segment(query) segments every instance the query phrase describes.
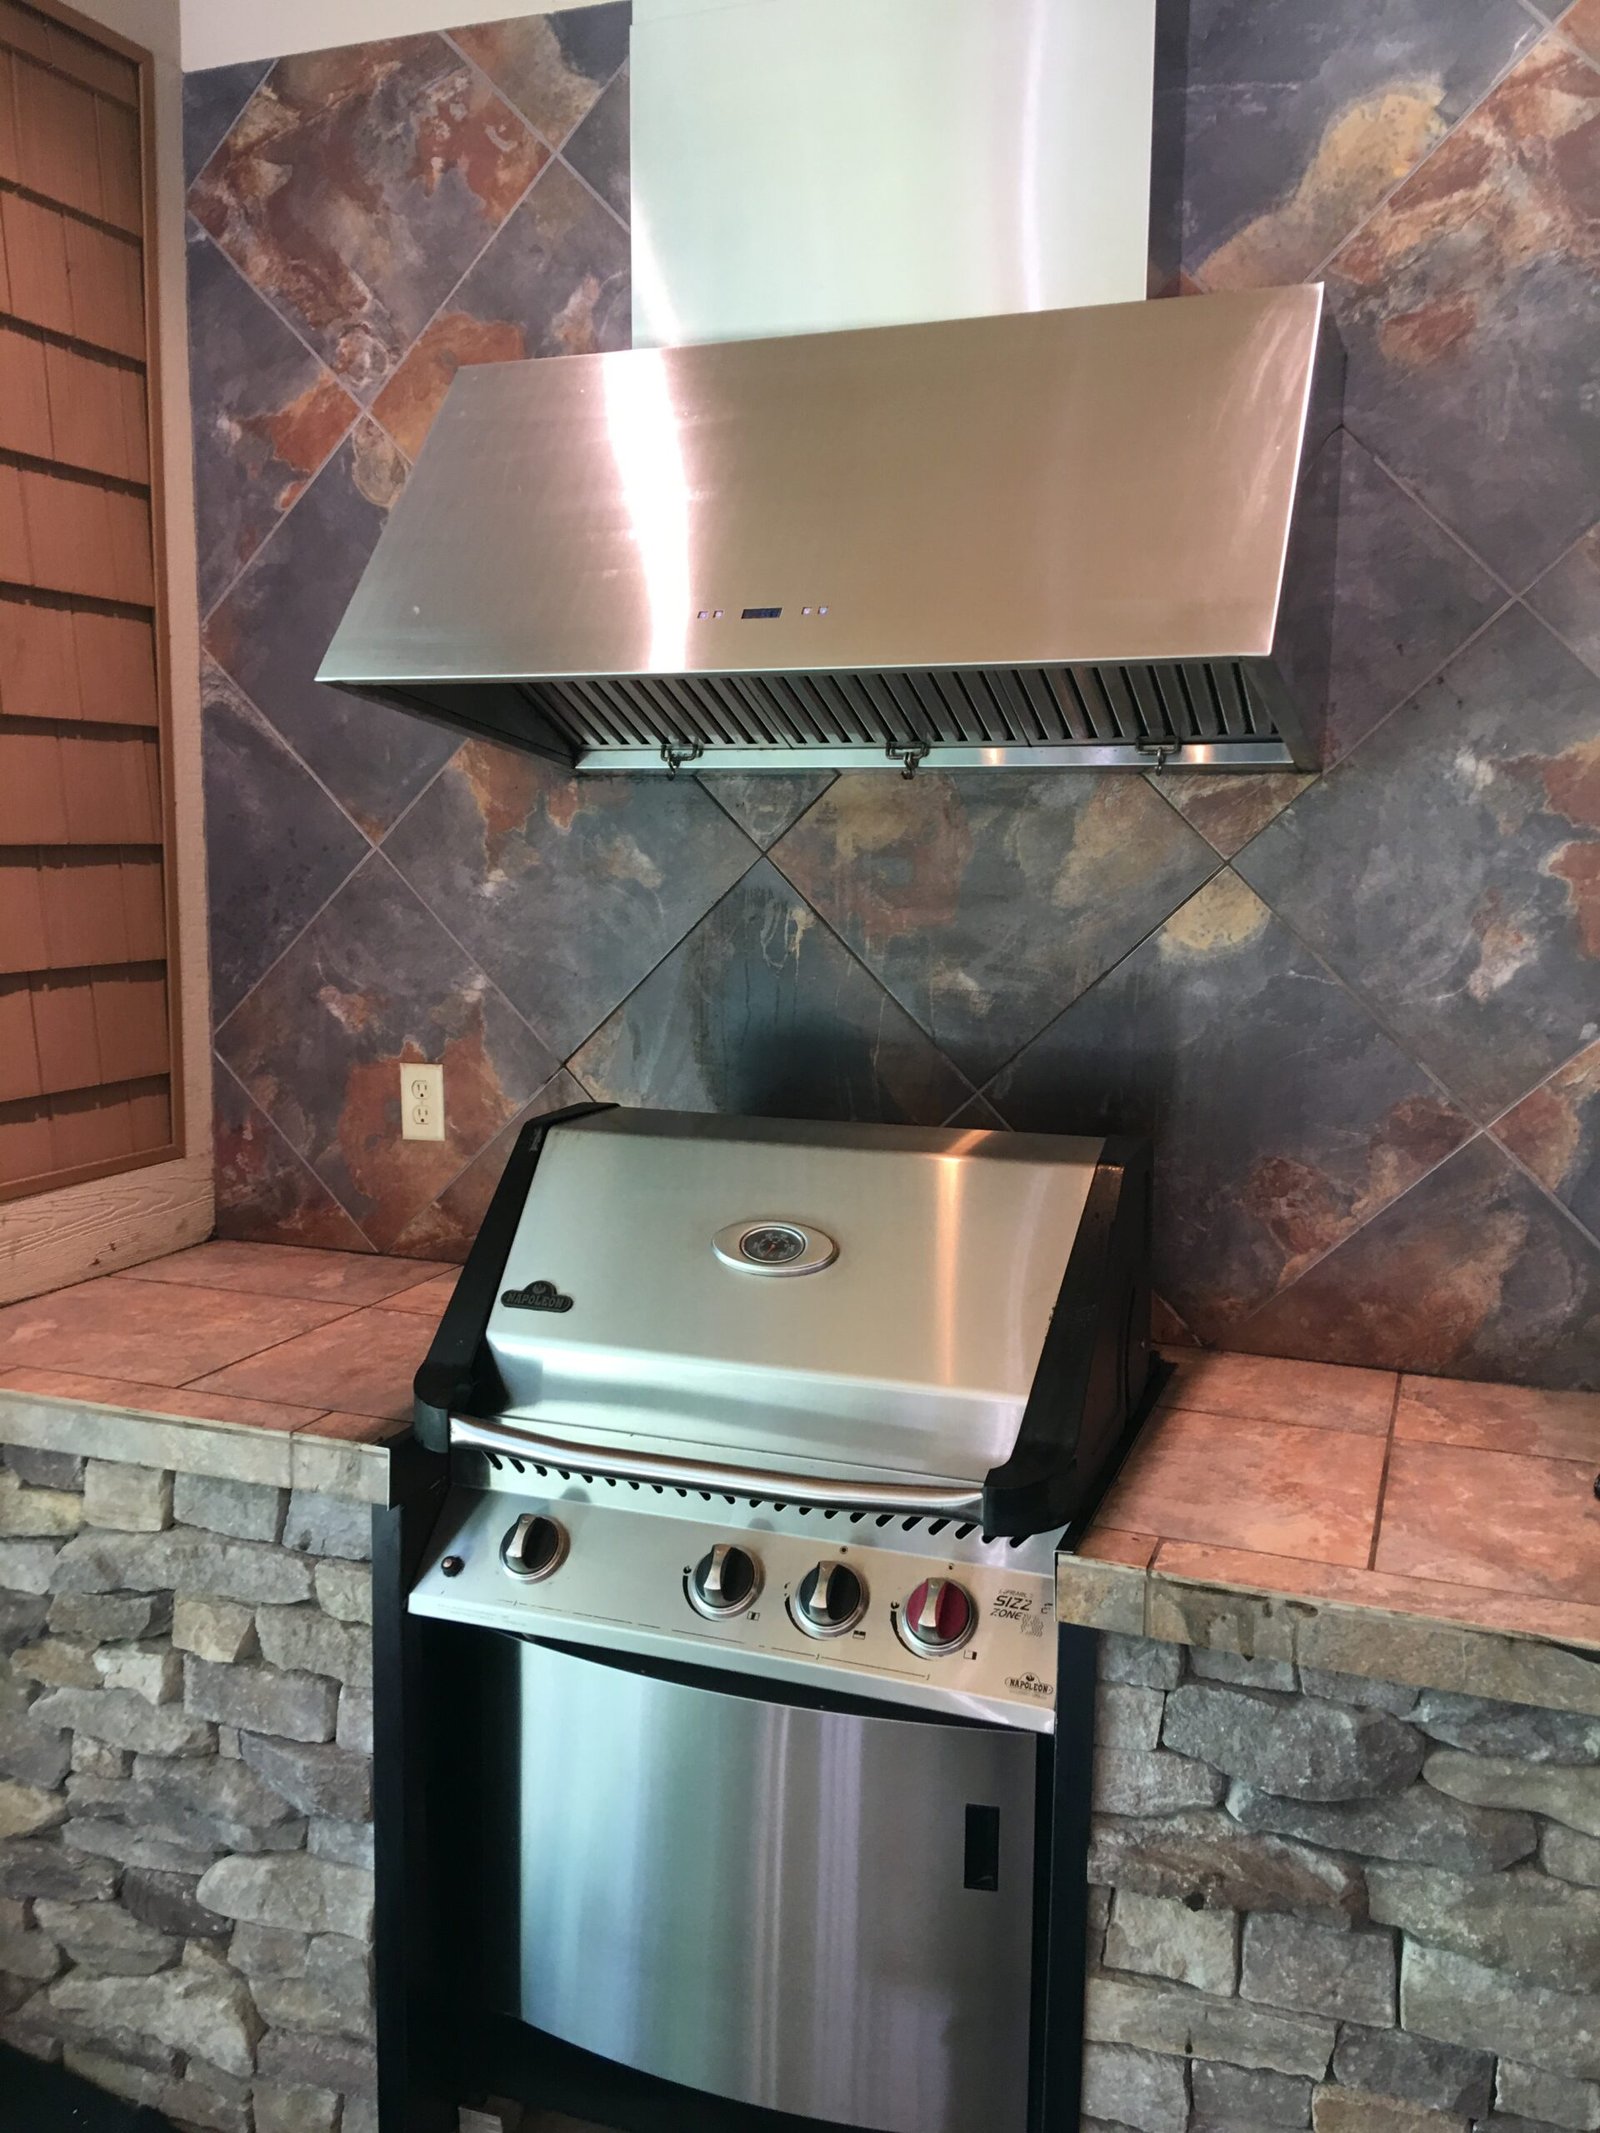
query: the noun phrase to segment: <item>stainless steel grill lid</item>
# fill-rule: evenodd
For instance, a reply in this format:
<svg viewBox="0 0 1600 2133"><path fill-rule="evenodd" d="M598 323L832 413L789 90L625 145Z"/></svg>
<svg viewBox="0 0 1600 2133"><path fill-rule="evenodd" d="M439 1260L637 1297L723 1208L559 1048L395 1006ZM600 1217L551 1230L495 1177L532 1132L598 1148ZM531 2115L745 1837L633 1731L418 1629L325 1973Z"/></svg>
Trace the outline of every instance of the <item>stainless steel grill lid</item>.
<svg viewBox="0 0 1600 2133"><path fill-rule="evenodd" d="M565 1441L743 1463L782 1474L981 1483L1011 1455L1104 1144L1095 1140L957 1130L803 1123L613 1110L558 1126L547 1134L488 1322L487 1343L506 1393L503 1417Z"/></svg>

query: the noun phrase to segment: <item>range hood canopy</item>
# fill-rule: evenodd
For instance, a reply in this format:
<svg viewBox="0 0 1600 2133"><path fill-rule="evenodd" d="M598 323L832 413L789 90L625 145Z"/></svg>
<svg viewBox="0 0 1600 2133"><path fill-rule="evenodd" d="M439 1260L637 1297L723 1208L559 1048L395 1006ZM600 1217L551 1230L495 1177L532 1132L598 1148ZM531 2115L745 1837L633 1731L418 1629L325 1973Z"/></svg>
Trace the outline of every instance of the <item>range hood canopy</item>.
<svg viewBox="0 0 1600 2133"><path fill-rule="evenodd" d="M767 769L876 764L1113 766L1316 767L1325 691L1336 355L1325 350L1321 288L1306 287L469 368L459 374L322 665L319 679L584 770Z"/></svg>

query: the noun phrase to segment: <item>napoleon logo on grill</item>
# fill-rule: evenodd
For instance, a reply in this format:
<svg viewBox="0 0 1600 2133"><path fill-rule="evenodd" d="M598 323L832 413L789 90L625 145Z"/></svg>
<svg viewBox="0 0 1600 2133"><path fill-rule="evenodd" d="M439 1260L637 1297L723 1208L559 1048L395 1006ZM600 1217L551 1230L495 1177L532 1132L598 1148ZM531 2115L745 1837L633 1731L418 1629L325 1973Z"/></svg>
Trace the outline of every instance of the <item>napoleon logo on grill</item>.
<svg viewBox="0 0 1600 2133"><path fill-rule="evenodd" d="M505 1307L559 1313L563 1313L572 1309L573 1299L548 1280L538 1280L522 1288L511 1288L502 1293L501 1302Z"/></svg>

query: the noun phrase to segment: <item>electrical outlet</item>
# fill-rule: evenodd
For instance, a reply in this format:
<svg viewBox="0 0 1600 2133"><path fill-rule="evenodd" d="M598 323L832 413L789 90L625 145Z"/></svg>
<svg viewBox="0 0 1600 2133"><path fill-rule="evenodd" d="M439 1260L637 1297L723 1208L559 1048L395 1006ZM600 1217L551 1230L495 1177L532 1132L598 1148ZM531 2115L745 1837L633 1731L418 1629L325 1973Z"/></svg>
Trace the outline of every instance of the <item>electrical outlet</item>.
<svg viewBox="0 0 1600 2133"><path fill-rule="evenodd" d="M402 1136L408 1140L443 1141L445 1137L443 1075L442 1065L423 1065L403 1063L400 1068Z"/></svg>

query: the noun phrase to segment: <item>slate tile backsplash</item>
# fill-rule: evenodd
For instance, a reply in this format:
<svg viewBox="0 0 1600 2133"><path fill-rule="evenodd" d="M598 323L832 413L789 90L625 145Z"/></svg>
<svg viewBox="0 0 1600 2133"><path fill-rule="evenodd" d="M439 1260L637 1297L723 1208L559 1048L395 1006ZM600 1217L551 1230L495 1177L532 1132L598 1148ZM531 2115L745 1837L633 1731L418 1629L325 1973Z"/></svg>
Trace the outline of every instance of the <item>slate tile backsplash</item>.
<svg viewBox="0 0 1600 2133"><path fill-rule="evenodd" d="M225 1235L460 1256L522 1118L586 1096L720 1109L1155 1133L1164 1328L1242 1349L1573 1386L1600 1384L1600 423L1592 376L1600 331L1600 4L1585 0L1546 29L1523 0L1190 0L1187 87L1160 110L1182 133L1185 290L1325 276L1349 349L1331 772L1321 778L954 776L578 780L316 687L313 669L459 367L627 345L627 0L610 4L187 78L196 443L207 673L206 765L218 1067L219 1225ZM396 1066L403 1057L446 1058L451 1140L400 1142Z"/></svg>

